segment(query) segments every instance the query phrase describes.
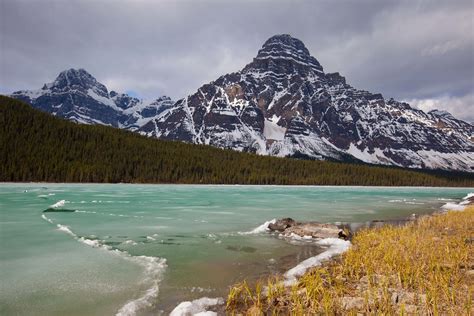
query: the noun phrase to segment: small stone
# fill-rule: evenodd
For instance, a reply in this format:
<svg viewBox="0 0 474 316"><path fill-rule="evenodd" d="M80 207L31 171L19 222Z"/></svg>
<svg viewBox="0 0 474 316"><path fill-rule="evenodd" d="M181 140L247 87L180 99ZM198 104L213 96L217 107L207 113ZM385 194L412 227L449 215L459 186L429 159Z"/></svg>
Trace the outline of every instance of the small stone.
<svg viewBox="0 0 474 316"><path fill-rule="evenodd" d="M442 263L439 265L442 270L450 270L454 269L455 266L453 264L449 263Z"/></svg>
<svg viewBox="0 0 474 316"><path fill-rule="evenodd" d="M362 277L359 281L359 282L364 284L368 284L370 280L371 284L379 284L385 281L387 278L386 276L378 274L373 274L375 275L371 275L370 279L369 278L367 275Z"/></svg>
<svg viewBox="0 0 474 316"><path fill-rule="evenodd" d="M249 309L248 309L246 314L250 316L259 316L264 314L262 312L258 307L254 306Z"/></svg>
<svg viewBox="0 0 474 316"><path fill-rule="evenodd" d="M419 302L424 305L425 305L427 301L427 297L426 294L422 294L418 295Z"/></svg>
<svg viewBox="0 0 474 316"><path fill-rule="evenodd" d="M405 305L416 304L418 299L420 303L422 303L426 302L426 295L423 294L419 295L413 292L403 291L405 290L399 290L399 291L392 293L391 300L393 304L403 304Z"/></svg>
<svg viewBox="0 0 474 316"><path fill-rule="evenodd" d="M299 295L306 295L307 293L307 289L305 288L303 288L297 291L298 296Z"/></svg>
<svg viewBox="0 0 474 316"><path fill-rule="evenodd" d="M466 270L470 270L474 269L474 262L470 262L465 264L463 263L462 262L459 266L460 269Z"/></svg>
<svg viewBox="0 0 474 316"><path fill-rule="evenodd" d="M399 311L403 310L404 312L404 314L416 314L418 309L419 308L415 305L407 304L402 306L404 307L399 309L401 310Z"/></svg>
<svg viewBox="0 0 474 316"><path fill-rule="evenodd" d="M392 304L398 304L399 300L399 296L397 292L394 292L391 297Z"/></svg>
<svg viewBox="0 0 474 316"><path fill-rule="evenodd" d="M341 302L342 308L346 310L350 310L355 309L359 310L364 308L364 304L365 302L363 298L361 297L342 297Z"/></svg>
<svg viewBox="0 0 474 316"><path fill-rule="evenodd" d="M345 240L347 240L349 237L348 233L347 235L346 232L344 230L341 230L340 232L339 230L338 237Z"/></svg>

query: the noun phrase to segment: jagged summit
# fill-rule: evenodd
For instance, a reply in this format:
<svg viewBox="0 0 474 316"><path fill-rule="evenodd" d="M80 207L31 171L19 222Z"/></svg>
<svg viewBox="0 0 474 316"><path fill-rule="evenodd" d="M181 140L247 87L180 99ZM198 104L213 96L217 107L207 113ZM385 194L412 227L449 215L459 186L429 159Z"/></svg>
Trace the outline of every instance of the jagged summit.
<svg viewBox="0 0 474 316"><path fill-rule="evenodd" d="M277 73L286 73L290 71L296 71L300 73L307 74L312 71L318 73L323 73L323 69L319 62L313 57L310 54L303 42L287 34L273 36L265 42L252 63L247 66L244 70L244 72L256 69L270 71Z"/></svg>
<svg viewBox="0 0 474 316"><path fill-rule="evenodd" d="M291 53L300 56L309 57L310 53L301 40L294 38L287 34L281 35L275 35L270 38L263 44L262 48L258 53L257 58L261 58L268 54L268 53L272 52L276 55L283 53Z"/></svg>
<svg viewBox="0 0 474 316"><path fill-rule="evenodd" d="M172 101L172 100L169 96L163 95L164 96L160 96L157 100L158 101Z"/></svg>
<svg viewBox="0 0 474 316"><path fill-rule="evenodd" d="M428 112L430 114L434 114L438 116L445 117L454 118L454 116L449 112L445 110L442 110L434 109Z"/></svg>
<svg viewBox="0 0 474 316"><path fill-rule="evenodd" d="M90 88L95 93L103 97L108 97L108 92L107 88L88 72L82 68L76 69L72 68L61 72L55 80L50 84L44 85L43 90L50 89L54 91L65 91L71 89L80 89L86 91Z"/></svg>
<svg viewBox="0 0 474 316"><path fill-rule="evenodd" d="M90 73L83 68L70 68L63 71L61 71L57 78L63 77L78 78L86 78L95 79Z"/></svg>

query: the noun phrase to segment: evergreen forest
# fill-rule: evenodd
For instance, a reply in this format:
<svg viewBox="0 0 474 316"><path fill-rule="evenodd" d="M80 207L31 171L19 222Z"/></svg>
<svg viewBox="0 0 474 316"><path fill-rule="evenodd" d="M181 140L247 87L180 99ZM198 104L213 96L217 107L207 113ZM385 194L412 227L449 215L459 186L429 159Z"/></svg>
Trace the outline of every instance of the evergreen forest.
<svg viewBox="0 0 474 316"><path fill-rule="evenodd" d="M474 186L474 174L427 170L417 170L378 166L364 164L271 157L214 148L209 146L188 144L180 142L154 139L131 132L105 126L76 124L37 110L22 102L5 96L0 96L0 181L9 182L47 182L150 183L229 184L319 185L362 185L385 186L459 186L470 187Z"/></svg>

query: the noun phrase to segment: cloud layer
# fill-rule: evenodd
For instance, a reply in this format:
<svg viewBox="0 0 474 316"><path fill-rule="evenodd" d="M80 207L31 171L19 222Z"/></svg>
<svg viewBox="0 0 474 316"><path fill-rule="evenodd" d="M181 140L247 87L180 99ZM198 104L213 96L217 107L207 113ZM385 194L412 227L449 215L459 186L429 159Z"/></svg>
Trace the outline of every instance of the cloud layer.
<svg viewBox="0 0 474 316"><path fill-rule="evenodd" d="M133 91L146 99L165 94L177 99L195 91L200 85L213 80L223 74L239 70L254 57L265 40L274 34L287 33L301 39L328 72L340 71L353 86L403 100L413 100L415 105L426 109L428 104L451 111L460 118L474 121L474 12L473 1L380 1L376 0L344 1L283 1L273 0L251 1L196 0L160 1L131 1L118 0L86 1L36 0L2 0L0 6L1 33L0 44L0 92L7 93L15 90L40 88L43 83L52 81L60 71L73 67L85 68L110 88L120 91Z"/></svg>

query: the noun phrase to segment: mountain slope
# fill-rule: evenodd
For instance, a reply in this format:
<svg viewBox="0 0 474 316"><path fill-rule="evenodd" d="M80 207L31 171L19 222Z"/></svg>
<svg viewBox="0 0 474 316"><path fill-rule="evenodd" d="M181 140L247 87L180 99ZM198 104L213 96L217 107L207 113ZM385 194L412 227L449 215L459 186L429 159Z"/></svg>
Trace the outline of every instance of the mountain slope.
<svg viewBox="0 0 474 316"><path fill-rule="evenodd" d="M61 72L53 82L45 85L39 90L30 91L26 90L14 92L11 96L28 103L38 109L79 123L108 125L133 130L137 129L150 119L160 117L159 114L175 102L165 96L153 101L143 101L125 94L120 94L114 91L109 92L106 86L96 80L93 76L83 69L70 69Z"/></svg>
<svg viewBox="0 0 474 316"><path fill-rule="evenodd" d="M474 172L474 126L442 111L425 112L411 108L408 104L391 99L387 100L380 94L357 89L349 85L340 73L325 73L323 68L301 41L288 35L276 35L267 40L251 63L238 72L225 75L212 82L201 87L195 93L175 102L165 96L153 101L145 101L112 91L108 92L107 88L83 69L70 69L63 72L51 83L36 91L16 91L12 96L48 113L80 123L108 125L133 131L152 137L198 144L280 157L293 157L351 162L358 161L374 164L389 165L411 168L456 170Z"/></svg>
<svg viewBox="0 0 474 316"><path fill-rule="evenodd" d="M47 114L34 109L22 102L11 98L0 96L0 177L0 181L92 182L190 183L259 184L308 184L387 185L460 186L474 186L473 174L462 174L413 171L391 168L318 161L287 159L267 157L204 146L152 139L133 133L105 126L77 124Z"/></svg>
<svg viewBox="0 0 474 316"><path fill-rule="evenodd" d="M284 157L289 156L304 156L317 159L347 160L351 158L370 163L416 168L435 168L470 171L474 170L474 127L445 113L434 111L427 113L411 108L408 104L392 100L385 100L381 94L376 94L351 87L339 73L324 73L322 66L309 52L302 42L288 35L278 35L267 40L252 62L238 72L222 76L216 80L199 88L197 92L177 102L167 115L150 121L137 131L146 135L237 150Z"/></svg>

